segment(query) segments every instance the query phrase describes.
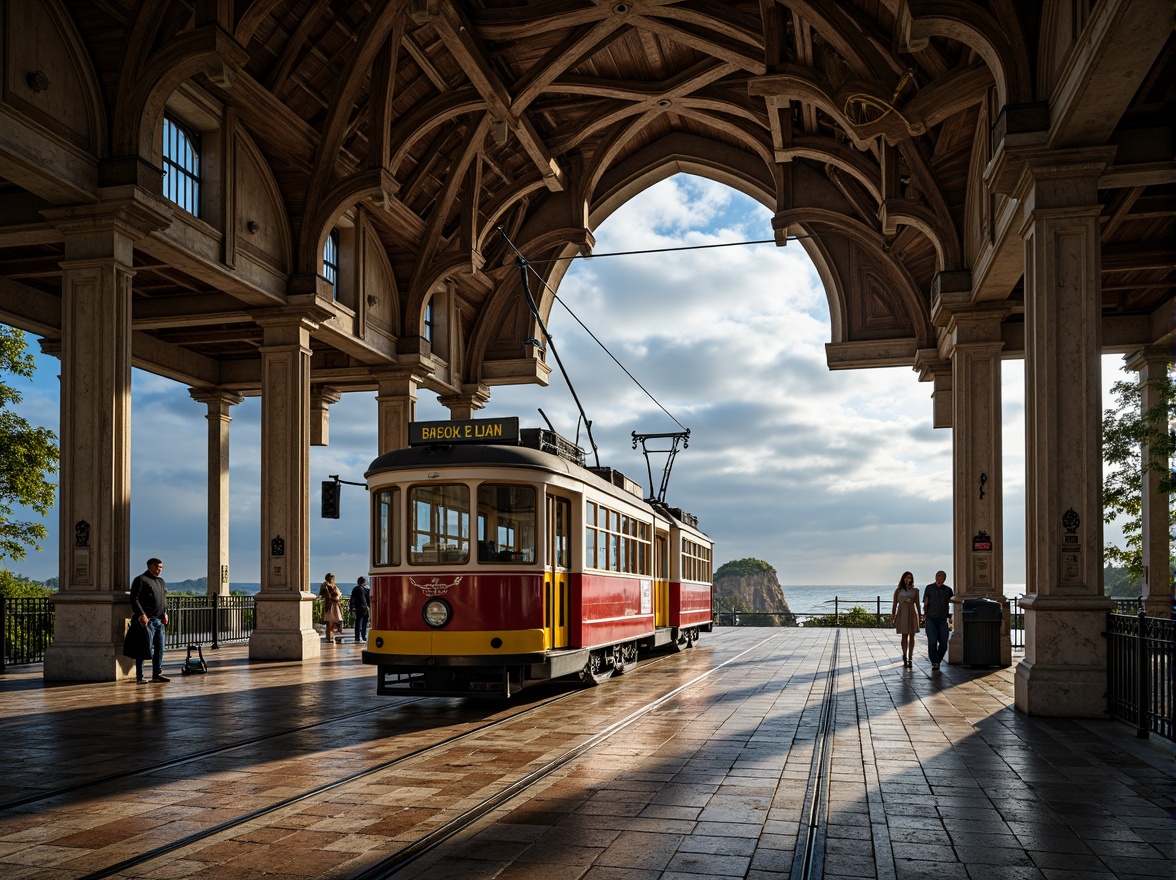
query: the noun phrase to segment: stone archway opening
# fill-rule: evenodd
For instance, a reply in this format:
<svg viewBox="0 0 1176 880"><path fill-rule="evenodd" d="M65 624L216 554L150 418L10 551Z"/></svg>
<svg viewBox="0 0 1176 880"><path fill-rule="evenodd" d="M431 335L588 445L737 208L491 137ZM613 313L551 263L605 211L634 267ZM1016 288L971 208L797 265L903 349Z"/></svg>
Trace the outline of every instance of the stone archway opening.
<svg viewBox="0 0 1176 880"><path fill-rule="evenodd" d="M909 367L831 372L824 347L831 341L829 302L818 271L800 243L713 247L722 243L772 240L772 213L749 196L713 179L677 173L633 195L595 228L594 258L573 260L560 282L546 323L590 419L602 462L646 483L645 461L631 443L630 433L692 429L689 448L678 457L668 497L673 504L695 512L720 546L718 560L752 556L774 564L783 583L886 586L908 567L931 580L937 568L951 565L951 433L931 430L930 385L920 383ZM549 386L496 386L481 416L519 415L525 424L542 425L541 408L559 432L586 445L587 437L563 376L553 369ZM422 394L417 418L448 418L449 412ZM619 366L588 332L594 333L624 367ZM648 394L624 373L627 368Z"/></svg>

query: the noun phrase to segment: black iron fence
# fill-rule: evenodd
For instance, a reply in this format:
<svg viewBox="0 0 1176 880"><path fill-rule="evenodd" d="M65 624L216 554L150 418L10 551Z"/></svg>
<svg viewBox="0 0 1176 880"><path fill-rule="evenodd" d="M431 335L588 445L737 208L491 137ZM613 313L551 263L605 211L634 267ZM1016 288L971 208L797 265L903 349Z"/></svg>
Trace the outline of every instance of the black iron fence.
<svg viewBox="0 0 1176 880"><path fill-rule="evenodd" d="M0 641L3 645L3 653L0 657L0 672L4 672L8 665L39 663L43 660L45 649L52 642L54 621L52 605L50 598L12 598L0 596Z"/></svg>
<svg viewBox="0 0 1176 880"><path fill-rule="evenodd" d="M221 644L247 641L255 628L255 597L240 595L218 596L173 595L167 598L169 612L165 635L165 648L182 648L196 644L218 648Z"/></svg>
<svg viewBox="0 0 1176 880"><path fill-rule="evenodd" d="M1142 606L1136 614L1108 613L1105 634L1107 641L1107 713L1136 727L1136 735L1146 739L1152 732L1172 742L1176 725L1174 714L1173 681L1174 627L1172 619L1148 617Z"/></svg>
<svg viewBox="0 0 1176 880"><path fill-rule="evenodd" d="M196 596L173 594L168 597L169 621L165 629L165 647L182 648L192 644L206 645L216 649L219 645L247 641L255 626L255 596ZM0 659L0 672L5 672L8 666L41 663L54 634L53 597L35 598L9 598L0 596L0 641L3 645L3 655Z"/></svg>

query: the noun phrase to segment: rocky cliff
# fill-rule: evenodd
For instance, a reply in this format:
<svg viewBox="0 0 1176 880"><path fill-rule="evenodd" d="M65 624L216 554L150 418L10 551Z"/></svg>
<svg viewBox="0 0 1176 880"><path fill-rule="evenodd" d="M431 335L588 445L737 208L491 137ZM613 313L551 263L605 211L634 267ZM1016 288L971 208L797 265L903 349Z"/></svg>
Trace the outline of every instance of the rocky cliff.
<svg viewBox="0 0 1176 880"><path fill-rule="evenodd" d="M725 620L728 612L743 612L740 616L740 625L750 624L771 626L795 625L795 620L785 598L774 569L766 567L759 570L740 573L724 574L729 564L722 567L716 574L714 582L714 612ZM755 612L772 612L774 616L754 614Z"/></svg>

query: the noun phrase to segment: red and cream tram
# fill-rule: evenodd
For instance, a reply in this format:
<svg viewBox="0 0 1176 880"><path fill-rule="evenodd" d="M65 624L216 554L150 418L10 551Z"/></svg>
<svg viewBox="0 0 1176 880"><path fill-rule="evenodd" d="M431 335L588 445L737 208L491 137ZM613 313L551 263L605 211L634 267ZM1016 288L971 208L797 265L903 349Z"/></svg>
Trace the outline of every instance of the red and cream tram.
<svg viewBox="0 0 1176 880"><path fill-rule="evenodd" d="M711 625L712 544L690 514L642 499L641 486L608 468L585 468L581 449L547 430L519 430L518 418L412 423L409 447L377 457L366 474L372 505L371 627L362 662L378 667L378 693L510 696L531 681L574 675L594 684L631 669L640 652L666 646L689 648Z"/></svg>

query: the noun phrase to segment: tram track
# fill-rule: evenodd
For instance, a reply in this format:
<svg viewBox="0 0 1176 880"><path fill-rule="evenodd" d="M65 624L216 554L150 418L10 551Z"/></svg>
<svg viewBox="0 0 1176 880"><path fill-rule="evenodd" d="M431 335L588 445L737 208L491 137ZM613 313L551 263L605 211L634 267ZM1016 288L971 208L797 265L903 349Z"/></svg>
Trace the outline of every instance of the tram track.
<svg viewBox="0 0 1176 880"><path fill-rule="evenodd" d="M826 837L833 742L836 720L837 687L841 633L840 628L835 632L814 741L813 753L793 862L791 877L797 880L819 880L823 877L825 841Z"/></svg>
<svg viewBox="0 0 1176 880"><path fill-rule="evenodd" d="M623 718L569 749L492 795L454 817L432 832L405 846L364 871L354 876L353 880L383 880L400 872L421 857L472 825L494 810L518 796L581 756L600 745L665 704L725 667L735 662L769 640L765 639L633 711Z"/></svg>
<svg viewBox="0 0 1176 880"><path fill-rule="evenodd" d="M591 689L577 689L531 705L509 715L478 726L323 784L286 797L265 806L153 848L142 853L83 875L79 880L98 880L112 876L184 849L272 814L357 782L364 781L399 765L418 760L547 708L557 703L591 692ZM505 791L484 801L479 817L559 768L552 767L541 774L537 771L507 786ZM438 838L415 855L414 859L477 819L470 818L453 826L450 832ZM659 704L737 658L733 658L654 702ZM610 736L641 717L635 713L606 729ZM669 659L672 655L662 655L641 662L629 675ZM567 756L563 764L597 743L598 733L585 748L573 749L577 754ZM189 756L183 763L199 760L202 756ZM227 751L247 744L241 743L218 751ZM370 711L388 710L386 706L379 706ZM425 837L434 839L436 832ZM272 736L288 735L290 731ZM657 707L650 706L645 713Z"/></svg>

